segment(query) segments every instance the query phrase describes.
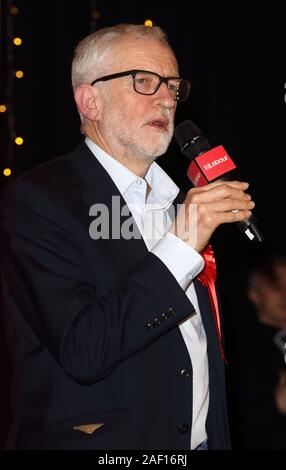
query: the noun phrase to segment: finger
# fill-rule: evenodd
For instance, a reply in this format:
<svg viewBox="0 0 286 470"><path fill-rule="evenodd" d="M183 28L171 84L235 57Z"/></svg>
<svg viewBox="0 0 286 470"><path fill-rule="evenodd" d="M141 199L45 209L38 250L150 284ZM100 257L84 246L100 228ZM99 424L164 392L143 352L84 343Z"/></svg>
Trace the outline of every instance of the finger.
<svg viewBox="0 0 286 470"><path fill-rule="evenodd" d="M212 188L208 191L193 191L189 192L187 198L187 202L195 204L200 204L214 202L223 199L237 199L251 200L251 195L247 194L241 189L225 184L221 184Z"/></svg>
<svg viewBox="0 0 286 470"><path fill-rule="evenodd" d="M238 212L221 212L217 213L217 225L218 225L225 223L230 223L239 222L244 220L248 218L252 215L252 212L248 210L242 210Z"/></svg>
<svg viewBox="0 0 286 470"><path fill-rule="evenodd" d="M213 204L213 209L217 212L237 211L244 210L252 210L255 206L255 205L254 201L241 199L224 199L222 200L217 202Z"/></svg>
<svg viewBox="0 0 286 470"><path fill-rule="evenodd" d="M227 185L236 188L240 189L245 190L249 187L249 183L248 182L234 181L230 181L218 180L202 187L198 188L204 191L207 191L218 186L223 185Z"/></svg>

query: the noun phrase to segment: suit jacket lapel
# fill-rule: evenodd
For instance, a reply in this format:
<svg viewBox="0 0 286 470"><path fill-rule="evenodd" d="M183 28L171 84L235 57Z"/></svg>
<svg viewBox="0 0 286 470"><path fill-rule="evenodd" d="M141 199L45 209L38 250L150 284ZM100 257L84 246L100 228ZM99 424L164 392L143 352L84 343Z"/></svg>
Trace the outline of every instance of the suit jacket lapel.
<svg viewBox="0 0 286 470"><path fill-rule="evenodd" d="M120 193L117 187L108 173L95 157L86 144L82 141L78 147L70 154L69 161L71 166L72 176L75 187L88 209L88 214L91 207L95 204L102 204L107 207L109 215L109 229L110 234L109 243L122 253L122 259L131 266L144 256L148 250L137 226L132 214L122 215L122 209L126 204L126 202ZM112 224L115 218L120 225L118 229L121 229L123 223L133 224L133 231L135 236L129 239L125 239L122 235L120 230L117 231L119 238L112 238ZM90 222L93 222L91 217Z"/></svg>

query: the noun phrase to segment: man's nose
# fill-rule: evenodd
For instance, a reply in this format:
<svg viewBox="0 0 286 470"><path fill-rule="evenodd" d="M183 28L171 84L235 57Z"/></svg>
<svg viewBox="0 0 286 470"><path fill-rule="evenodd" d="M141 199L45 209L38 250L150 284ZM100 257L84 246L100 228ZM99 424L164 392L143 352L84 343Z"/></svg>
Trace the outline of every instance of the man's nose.
<svg viewBox="0 0 286 470"><path fill-rule="evenodd" d="M162 105L168 108L175 108L176 106L176 102L173 97L172 97L169 89L166 83L161 83L161 84L154 96L155 98L156 104Z"/></svg>

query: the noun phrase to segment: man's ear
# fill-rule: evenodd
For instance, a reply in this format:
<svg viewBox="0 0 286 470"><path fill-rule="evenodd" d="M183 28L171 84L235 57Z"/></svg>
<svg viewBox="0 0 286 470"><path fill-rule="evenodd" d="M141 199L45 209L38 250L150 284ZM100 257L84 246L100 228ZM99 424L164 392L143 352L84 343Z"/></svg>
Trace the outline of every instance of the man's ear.
<svg viewBox="0 0 286 470"><path fill-rule="evenodd" d="M81 84L75 91L74 95L77 106L79 113L87 119L91 121L98 121L100 118L100 107L98 94L98 90L90 85L86 84Z"/></svg>

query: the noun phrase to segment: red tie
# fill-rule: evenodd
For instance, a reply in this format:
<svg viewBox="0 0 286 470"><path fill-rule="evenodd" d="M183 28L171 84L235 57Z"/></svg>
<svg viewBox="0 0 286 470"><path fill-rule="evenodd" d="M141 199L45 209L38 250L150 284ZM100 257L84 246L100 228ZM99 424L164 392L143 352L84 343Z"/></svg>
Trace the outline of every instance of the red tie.
<svg viewBox="0 0 286 470"><path fill-rule="evenodd" d="M216 263L213 249L211 245L207 245L200 254L203 258L205 262L204 268L201 272L197 277L204 287L207 287L209 296L211 303L213 314L215 324L218 337L220 350L222 359L226 362L226 360L222 344L221 328L220 321L220 317L215 285L216 277Z"/></svg>

